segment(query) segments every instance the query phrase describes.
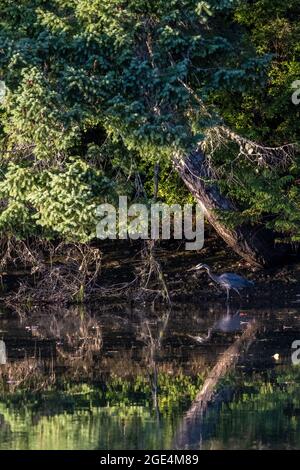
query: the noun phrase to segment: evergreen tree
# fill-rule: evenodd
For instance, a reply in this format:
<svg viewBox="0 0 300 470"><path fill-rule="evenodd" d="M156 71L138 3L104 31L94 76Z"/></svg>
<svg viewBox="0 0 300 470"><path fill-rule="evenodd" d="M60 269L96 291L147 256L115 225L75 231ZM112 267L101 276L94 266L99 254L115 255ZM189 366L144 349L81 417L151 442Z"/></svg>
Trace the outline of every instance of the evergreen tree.
<svg viewBox="0 0 300 470"><path fill-rule="evenodd" d="M16 5L7 0L0 0L0 78L6 82L7 94L1 106L1 186L2 208L0 226L3 233L14 232L22 236L37 232L42 237L58 236L85 241L93 239L94 207L100 202L114 197L122 191L134 196L134 173L143 173L145 187L151 187L153 162L160 161L162 168L161 196L167 200L186 197L178 176L169 176L175 155L187 155L200 145L210 169L209 179L215 182L223 195L230 197L239 211L220 213L218 217L229 226L240 224L258 224L277 231L285 241L300 241L299 161L295 147L287 144L297 143L299 109L291 103L292 82L299 77L299 6L296 0L286 2L262 0L256 1L137 0L22 0Z"/></svg>

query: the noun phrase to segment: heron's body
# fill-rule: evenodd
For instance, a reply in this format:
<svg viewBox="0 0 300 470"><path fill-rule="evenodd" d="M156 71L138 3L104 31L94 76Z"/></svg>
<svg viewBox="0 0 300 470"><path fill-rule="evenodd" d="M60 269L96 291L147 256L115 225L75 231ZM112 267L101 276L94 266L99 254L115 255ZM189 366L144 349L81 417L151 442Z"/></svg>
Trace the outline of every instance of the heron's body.
<svg viewBox="0 0 300 470"><path fill-rule="evenodd" d="M240 297L240 290L244 288L251 287L255 284L253 282L246 279L241 276L234 273L226 273L219 275L212 273L210 267L205 264L200 264L193 268L197 270L202 269L206 269L207 272L210 278L223 289L226 290L227 296L227 300L229 300L230 292L233 289Z"/></svg>

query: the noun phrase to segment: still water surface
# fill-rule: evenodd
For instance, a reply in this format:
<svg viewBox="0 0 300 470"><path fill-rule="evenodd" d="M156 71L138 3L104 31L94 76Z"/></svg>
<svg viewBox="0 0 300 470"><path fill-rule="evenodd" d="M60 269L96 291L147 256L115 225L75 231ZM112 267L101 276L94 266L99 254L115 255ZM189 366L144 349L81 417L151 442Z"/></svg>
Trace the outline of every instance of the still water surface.
<svg viewBox="0 0 300 470"><path fill-rule="evenodd" d="M247 304L243 307L233 306L228 310L222 303L209 305L177 303L172 310L151 311L150 307L134 309L126 305L116 305L41 311L34 309L29 312L8 312L3 309L0 315L0 440L0 449L172 449L176 448L199 449L300 449L300 366L291 364L292 343L300 338L300 306L295 298L279 307L272 305L256 306ZM257 326L247 350L225 376L217 381L217 398L200 414L193 408L194 400L211 370L254 320Z"/></svg>

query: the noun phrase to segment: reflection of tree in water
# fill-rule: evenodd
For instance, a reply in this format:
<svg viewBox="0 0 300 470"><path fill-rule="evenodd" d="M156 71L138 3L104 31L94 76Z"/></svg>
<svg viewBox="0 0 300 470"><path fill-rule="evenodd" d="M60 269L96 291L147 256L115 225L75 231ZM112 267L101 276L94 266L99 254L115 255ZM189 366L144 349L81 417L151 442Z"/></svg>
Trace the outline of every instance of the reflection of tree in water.
<svg viewBox="0 0 300 470"><path fill-rule="evenodd" d="M98 357L101 352L102 342L102 332L98 321L83 309L75 307L73 308L56 310L34 317L34 326L27 326L32 319L23 313L20 317L21 324L31 335L31 342L33 346L37 338L42 346L33 353L25 350L23 359L11 360L5 367L0 369L1 385L12 392L22 388L28 391L44 390L58 382L80 379L87 379L89 374L93 374L96 356ZM44 341L48 346L46 356L40 352ZM49 350L49 341L52 346Z"/></svg>
<svg viewBox="0 0 300 470"><path fill-rule="evenodd" d="M135 390L142 397L150 396L158 415L159 404L165 410L179 403L190 399L197 389L199 381L203 381L203 372L207 367L205 361L195 367L196 361L190 360L191 371L184 370L181 363L165 350L171 347L170 340L174 335L168 329L171 314L169 309L155 310L126 308L117 305L106 310L98 309L97 316L93 316L88 309L73 307L66 309L49 309L45 312L34 311L30 314L19 312L22 339L25 331L27 336L22 360L19 353L15 359L11 357L9 363L1 371L2 383L1 387L14 393L17 391L32 392L64 387L76 383L97 383L117 401L117 393L123 398L126 391L133 396Z"/></svg>
<svg viewBox="0 0 300 470"><path fill-rule="evenodd" d="M28 413L28 430L34 417L35 426L40 426L45 416L56 416L51 425L55 429L63 423L63 415L89 410L84 419L85 426L93 426L90 416L98 420L99 428L93 428L93 440L104 426L114 430L116 442L120 442L123 428L125 438L137 431L152 434L153 438L172 446L172 433L177 447L198 447L201 440L205 443L208 437L223 431L218 425L226 390L220 379L230 372L246 346L256 339L256 325L251 323L251 313L229 312L223 309L203 313L199 309L178 312L170 309L126 308L114 305L106 311L99 308L96 316L87 310L75 307L42 313L32 312L31 317L21 316L22 330L30 333L32 342L48 343L46 356L37 349L35 354L26 353L22 360L11 360L9 346L8 351L9 362L0 368L1 396L0 407L11 400L12 405L17 396ZM192 338L206 334L210 330L214 331L209 340L203 344ZM296 412L294 404L286 405L286 394L280 398L286 409L292 416ZM180 424L179 419L182 408L189 410ZM73 420L66 418L71 433ZM209 368L205 358L209 354L211 359ZM14 422L13 415L8 415L7 420ZM18 406L11 405L14 412L18 412ZM162 436L166 425L168 437ZM180 351L184 351L185 358L183 363ZM284 329L285 335L291 334L289 329ZM212 393L216 388L218 401ZM207 409L209 418L202 412ZM266 342L258 342L261 348ZM90 437L86 435L87 446ZM282 420L283 425L287 425L286 420ZM51 355L49 344L53 347ZM273 398L268 396L267 402ZM242 401L238 406L242 409ZM260 395L264 392L258 389Z"/></svg>
<svg viewBox="0 0 300 470"><path fill-rule="evenodd" d="M83 372L89 373L93 367L95 360L95 356L99 357L102 345L102 333L98 321L83 309L78 309L67 310L62 314L56 315L52 315L49 327L49 334L58 341L57 343L56 350L58 357L63 360L64 365L72 368L74 376Z"/></svg>
<svg viewBox="0 0 300 470"><path fill-rule="evenodd" d="M206 340L210 339L214 331L220 331L226 333L235 333L244 329L244 332L225 350L209 373L203 385L198 391L193 402L184 419L175 438L175 445L183 448L189 445L191 440L201 438L202 420L208 406L213 398L216 388L219 382L229 371L233 369L241 357L248 349L255 339L258 328L257 322L253 321L245 322L245 326L241 326L241 319L239 310L232 312L227 305L226 314L222 316L216 321L214 321L208 331ZM160 312L155 311L156 315L149 318L145 315L145 311L140 312L140 322L137 328L138 336L146 346L144 350L145 355L144 359L147 366L151 385L153 406L156 412L157 419L160 420L159 399L159 367L160 355L172 312L171 309ZM186 335L194 340L196 338L191 335Z"/></svg>
<svg viewBox="0 0 300 470"><path fill-rule="evenodd" d="M175 320L177 312L171 312L170 308L153 308L145 306L139 309L115 305L105 310L105 306L98 308L97 317L87 308L74 306L69 308L48 308L46 312L19 313L21 327L31 333L32 345L37 338L42 349L43 342L47 343L48 351L41 355L40 350L36 350L36 354L25 353L23 364L19 361L10 363L9 383L37 388L40 383L41 389L49 383L54 384L56 379L60 381L75 380L102 381L117 376L125 382L134 382L138 375L147 377L151 388L154 407L159 415L159 376L164 383L180 377L182 383L185 379L192 388L193 381L198 383L207 371L206 354L197 354L197 348L188 332L195 332L197 328L217 330L218 323L228 323L228 311L222 318L222 312L218 313L220 320L211 314L204 316L207 326L204 325L197 308L194 314L191 309L187 310L188 318L180 316ZM172 357L177 347L181 350L182 346L187 346L186 351L189 356L183 372L181 362ZM216 351L212 343L207 347L212 360L219 354L220 345ZM166 385L163 393L167 394ZM44 372L45 378L40 380ZM16 378L12 377L15 371Z"/></svg>
<svg viewBox="0 0 300 470"><path fill-rule="evenodd" d="M238 362L247 352L252 343L255 341L258 330L258 321L252 320L247 326L244 331L224 353L220 357L213 368L208 375L204 383L184 417L174 438L174 446L179 449L188 448L201 448L206 431L204 423L204 419L210 406L215 405L215 411L220 409L222 402L231 399L232 394L232 390L222 389L217 392L217 387L220 382L228 373L234 369ZM227 316L226 327L230 320L229 313L227 310ZM233 316L234 324L236 319ZM223 319L221 323L223 326Z"/></svg>
<svg viewBox="0 0 300 470"><path fill-rule="evenodd" d="M56 383L56 377L53 366L53 363L47 361L46 363L37 358L24 358L23 360L15 362L9 363L0 369L0 393L10 393L11 394L18 393L22 390L29 393L33 393L38 391L45 390L52 386Z"/></svg>
<svg viewBox="0 0 300 470"><path fill-rule="evenodd" d="M145 344L144 353L144 358L147 368L151 386L153 405L156 412L158 420L159 418L158 387L158 368L157 363L167 328L171 313L171 309L162 310L161 314L157 316L155 321L151 320L146 316L144 311L139 312L140 322L137 328L137 337Z"/></svg>

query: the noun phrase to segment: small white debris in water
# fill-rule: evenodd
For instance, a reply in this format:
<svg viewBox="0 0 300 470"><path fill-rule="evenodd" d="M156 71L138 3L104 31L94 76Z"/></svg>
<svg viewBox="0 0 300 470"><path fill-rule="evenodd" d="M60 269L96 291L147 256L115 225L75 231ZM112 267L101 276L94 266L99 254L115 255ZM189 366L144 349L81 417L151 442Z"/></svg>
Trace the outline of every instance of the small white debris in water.
<svg viewBox="0 0 300 470"><path fill-rule="evenodd" d="M272 356L276 361L278 361L280 357L278 353L277 353Z"/></svg>

